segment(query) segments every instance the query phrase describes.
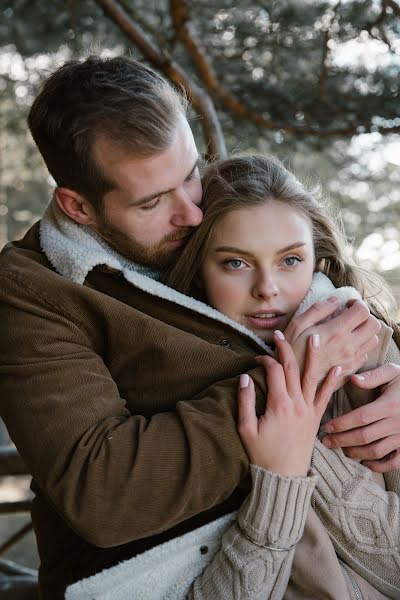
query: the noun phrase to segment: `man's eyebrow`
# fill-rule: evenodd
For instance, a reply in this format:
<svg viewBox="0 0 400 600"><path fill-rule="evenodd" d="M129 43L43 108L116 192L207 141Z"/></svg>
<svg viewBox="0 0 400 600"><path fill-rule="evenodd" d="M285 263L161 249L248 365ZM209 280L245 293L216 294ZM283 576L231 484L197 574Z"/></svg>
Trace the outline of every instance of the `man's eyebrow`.
<svg viewBox="0 0 400 600"><path fill-rule="evenodd" d="M250 256L254 254L246 250L231 246L219 246L213 251L218 252L235 253ZM306 242L302 242L298 241L300 242L295 242L279 250L277 253L278 254L284 253L291 250L306 246Z"/></svg>
<svg viewBox="0 0 400 600"><path fill-rule="evenodd" d="M139 206L145 204L161 195L166 194L173 191L173 187L172 189L165 190L153 193L138 200L133 201L129 204L132 206ZM199 165L201 161L200 155L198 155L194 164L192 168L185 178L185 180L189 179Z"/></svg>

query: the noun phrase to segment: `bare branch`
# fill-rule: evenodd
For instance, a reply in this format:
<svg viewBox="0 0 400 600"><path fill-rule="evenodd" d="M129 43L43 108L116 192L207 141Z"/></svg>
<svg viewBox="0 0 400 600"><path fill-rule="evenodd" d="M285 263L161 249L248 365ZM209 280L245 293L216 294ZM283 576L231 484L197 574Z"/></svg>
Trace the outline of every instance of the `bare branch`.
<svg viewBox="0 0 400 600"><path fill-rule="evenodd" d="M172 60L169 54L152 41L141 28L130 16L116 0L95 0L108 16L138 48L151 64L164 73L166 77L179 87L183 88L191 100L193 107L202 119L203 134L208 145L208 159L228 156L221 127L211 98L189 78L180 66Z"/></svg>

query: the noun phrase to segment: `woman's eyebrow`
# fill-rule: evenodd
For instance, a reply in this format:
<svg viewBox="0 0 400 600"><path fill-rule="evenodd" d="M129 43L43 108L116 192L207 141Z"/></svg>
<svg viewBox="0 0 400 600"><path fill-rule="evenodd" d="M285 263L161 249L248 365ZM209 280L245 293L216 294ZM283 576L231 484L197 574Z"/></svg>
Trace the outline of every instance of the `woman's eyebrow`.
<svg viewBox="0 0 400 600"><path fill-rule="evenodd" d="M303 247L307 245L306 242L302 242L298 241L300 242L295 242L279 250L279 253L283 253L291 250L296 249L300 247Z"/></svg>
<svg viewBox="0 0 400 600"><path fill-rule="evenodd" d="M243 249L237 247L231 246L217 246L214 251L217 252L224 252L241 254L242 255L253 256L253 253ZM298 241L291 244L279 250L278 250L277 254L283 253L291 250L306 246L306 243Z"/></svg>
<svg viewBox="0 0 400 600"><path fill-rule="evenodd" d="M246 251L246 250L231 246L220 246L214 249L215 252L222 252L235 253L243 255L253 256L252 252Z"/></svg>

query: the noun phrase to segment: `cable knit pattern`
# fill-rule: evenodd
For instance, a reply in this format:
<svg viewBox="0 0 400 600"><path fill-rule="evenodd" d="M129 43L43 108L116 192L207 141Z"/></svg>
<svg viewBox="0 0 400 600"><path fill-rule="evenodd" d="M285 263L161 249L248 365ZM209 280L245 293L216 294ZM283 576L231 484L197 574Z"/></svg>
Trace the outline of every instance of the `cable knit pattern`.
<svg viewBox="0 0 400 600"><path fill-rule="evenodd" d="M317 440L314 451L313 464L319 475L314 494L316 502L315 510L328 532L339 556L379 590L394 598L399 598L400 582L400 499L398 493L385 491L373 481L371 471L357 462L346 457L341 450L328 450Z"/></svg>
<svg viewBox="0 0 400 600"><path fill-rule="evenodd" d="M196 580L188 597L189 600L199 600L245 598L250 597L254 600L266 600L266 598L282 598L286 589L290 574L295 547L302 535L312 492L316 483L316 475L311 471L308 477L285 477L251 464L253 487L251 493L240 509L237 523L230 528L223 538L221 549L202 575Z"/></svg>

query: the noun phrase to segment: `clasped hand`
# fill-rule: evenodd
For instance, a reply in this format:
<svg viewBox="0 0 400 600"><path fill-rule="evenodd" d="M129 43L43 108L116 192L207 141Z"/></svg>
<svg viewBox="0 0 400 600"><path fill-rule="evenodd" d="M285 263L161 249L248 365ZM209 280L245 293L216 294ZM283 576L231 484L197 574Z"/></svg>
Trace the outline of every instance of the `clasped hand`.
<svg viewBox="0 0 400 600"><path fill-rule="evenodd" d="M257 418L255 410L255 394L254 383L248 375L242 375L238 397L238 430L243 444L252 463L279 474L290 476L306 476L309 469L313 447L321 418L334 391L341 373L341 367L332 368L318 390L320 366L320 346L318 333L311 336L308 341L303 375L301 375L293 350L281 332L275 332L275 339L279 362L269 356L258 357L258 362L265 367L268 391L265 413Z"/></svg>

